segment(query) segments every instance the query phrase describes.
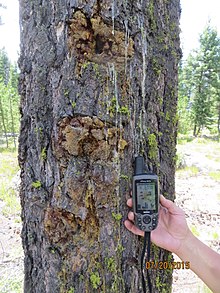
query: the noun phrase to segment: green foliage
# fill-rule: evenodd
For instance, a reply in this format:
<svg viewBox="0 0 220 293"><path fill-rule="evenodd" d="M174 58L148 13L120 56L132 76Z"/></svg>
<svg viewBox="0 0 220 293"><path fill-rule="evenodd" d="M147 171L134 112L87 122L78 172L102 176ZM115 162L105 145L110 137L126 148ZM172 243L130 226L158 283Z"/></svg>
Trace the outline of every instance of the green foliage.
<svg viewBox="0 0 220 293"><path fill-rule="evenodd" d="M122 215L120 213L116 213L112 212L112 216L116 221L120 221L122 219Z"/></svg>
<svg viewBox="0 0 220 293"><path fill-rule="evenodd" d="M74 102L71 102L72 108L75 108L76 106L76 102L72 101Z"/></svg>
<svg viewBox="0 0 220 293"><path fill-rule="evenodd" d="M41 152L41 158L44 162L47 158L47 155L46 148L44 147Z"/></svg>
<svg viewBox="0 0 220 293"><path fill-rule="evenodd" d="M8 292L19 293L23 291L23 282L21 277L17 276L12 276L5 278L7 277L4 276L0 277L0 291L3 292L7 293Z"/></svg>
<svg viewBox="0 0 220 293"><path fill-rule="evenodd" d="M0 80L6 84L9 82L10 66L10 61L4 48L2 49L0 49Z"/></svg>
<svg viewBox="0 0 220 293"><path fill-rule="evenodd" d="M9 137L13 137L14 142L14 146L16 146L16 140L15 136L19 131L19 122L20 118L19 109L19 103L20 99L17 88L18 84L18 73L17 66L11 64L5 51L3 48L0 52L0 136L5 138L6 142L6 146L9 147Z"/></svg>
<svg viewBox="0 0 220 293"><path fill-rule="evenodd" d="M42 185L40 181L38 180L39 181L32 182L32 187L38 189L39 187L40 189Z"/></svg>
<svg viewBox="0 0 220 293"><path fill-rule="evenodd" d="M148 137L148 142L149 150L148 154L150 159L155 159L157 158L158 150L158 145L156 135L152 133L152 135L151 133Z"/></svg>
<svg viewBox="0 0 220 293"><path fill-rule="evenodd" d="M152 67L155 74L155 75L159 76L161 72L161 66L156 58L153 58L152 61Z"/></svg>
<svg viewBox="0 0 220 293"><path fill-rule="evenodd" d="M220 80L219 76L220 68L220 39L215 29L208 25L201 34L200 39L200 45L198 50L192 52L189 56L184 65L180 63L179 72L179 99L178 104L179 126L179 132L185 134L191 130L193 131L194 136L198 136L204 128L212 130L211 129L217 126L217 121L219 121L218 129L220 126Z"/></svg>
<svg viewBox="0 0 220 293"><path fill-rule="evenodd" d="M118 103L116 97L113 97L111 100L109 107L107 109L109 113L110 117L114 117L115 114L118 107Z"/></svg>
<svg viewBox="0 0 220 293"><path fill-rule="evenodd" d="M149 3L147 10L148 16L150 20L150 27L152 31L155 31L157 26L156 25L156 18L154 14L154 2L155 1L151 0Z"/></svg>
<svg viewBox="0 0 220 293"><path fill-rule="evenodd" d="M193 166L187 166L181 169L177 170L178 174L178 175L182 175L183 177L196 176L198 175L199 171L199 170L196 166L192 165Z"/></svg>
<svg viewBox="0 0 220 293"><path fill-rule="evenodd" d="M178 152L176 156L176 168L177 170L182 169L184 169L186 166L185 155L183 153L179 152Z"/></svg>
<svg viewBox="0 0 220 293"><path fill-rule="evenodd" d="M217 181L220 181L220 172L218 171L215 172L213 171L209 173L209 176L213 179Z"/></svg>
<svg viewBox="0 0 220 293"><path fill-rule="evenodd" d="M101 283L101 280L98 272L93 272L90 276L90 281L93 289L97 289Z"/></svg>
<svg viewBox="0 0 220 293"><path fill-rule="evenodd" d="M212 238L215 240L218 240L220 238L218 232L214 231L212 234Z"/></svg>
<svg viewBox="0 0 220 293"><path fill-rule="evenodd" d="M121 173L120 178L128 181L129 180L129 176L122 174Z"/></svg>
<svg viewBox="0 0 220 293"><path fill-rule="evenodd" d="M117 249L117 251L120 255L125 249L122 244L118 244Z"/></svg>
<svg viewBox="0 0 220 293"><path fill-rule="evenodd" d="M119 107L118 102L116 97L114 96L111 100L109 105L108 105L107 109L111 118L113 118L116 113L121 113L123 115L129 115L130 113L129 108L127 106L123 106Z"/></svg>
<svg viewBox="0 0 220 293"><path fill-rule="evenodd" d="M168 292L166 290L166 284L161 282L160 280L160 276L156 276L155 280L156 282L155 281L156 288L160 291L158 292L164 293Z"/></svg>
<svg viewBox="0 0 220 293"><path fill-rule="evenodd" d="M181 134L187 134L190 130L191 126L190 117L190 85L191 87L190 83L189 85L190 79L188 76L188 70L187 66L183 67L182 63L180 63L179 68L179 77L178 96L179 96L178 103L178 111L179 123L178 127Z"/></svg>
<svg viewBox="0 0 220 293"><path fill-rule="evenodd" d="M119 108L118 111L120 113L124 115L129 115L130 113L129 109L127 108L129 107L123 106Z"/></svg>
<svg viewBox="0 0 220 293"><path fill-rule="evenodd" d="M8 215L8 214L12 215L19 214L20 212L20 203L13 185L12 184L12 180L19 170L19 168L17 160L17 152L12 152L7 151L0 153L0 198L4 203L3 210L3 214Z"/></svg>
<svg viewBox="0 0 220 293"><path fill-rule="evenodd" d="M105 264L107 268L108 271L114 273L117 271L116 267L116 263L114 257L108 257L110 258L105 258Z"/></svg>
<svg viewBox="0 0 220 293"><path fill-rule="evenodd" d="M193 224L190 228L190 229L192 232L196 237L199 237L200 234L199 231L198 231L196 226L194 225Z"/></svg>

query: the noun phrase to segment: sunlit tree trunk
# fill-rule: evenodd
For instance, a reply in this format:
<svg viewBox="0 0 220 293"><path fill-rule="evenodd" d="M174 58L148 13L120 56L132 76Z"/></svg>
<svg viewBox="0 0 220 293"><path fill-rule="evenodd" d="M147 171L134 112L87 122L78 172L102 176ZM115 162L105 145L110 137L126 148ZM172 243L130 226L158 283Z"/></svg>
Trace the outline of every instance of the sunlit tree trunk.
<svg viewBox="0 0 220 293"><path fill-rule="evenodd" d="M108 1L62 1L34 1L20 0L21 38L20 77L21 110L22 114L19 153L22 180L21 195L23 227L22 236L25 255L25 292L129 292L134 293L141 292L140 256L143 240L125 230L123 224L128 212L126 201L129 196L134 155L143 154L149 167L160 176L161 191L166 197L174 199L174 180L176 135L177 65L180 53L179 48L179 19L180 9L178 0L168 1ZM172 274L166 270L153 270L151 274L154 292L171 292ZM152 259L161 260L170 260L171 254L152 245Z"/></svg>

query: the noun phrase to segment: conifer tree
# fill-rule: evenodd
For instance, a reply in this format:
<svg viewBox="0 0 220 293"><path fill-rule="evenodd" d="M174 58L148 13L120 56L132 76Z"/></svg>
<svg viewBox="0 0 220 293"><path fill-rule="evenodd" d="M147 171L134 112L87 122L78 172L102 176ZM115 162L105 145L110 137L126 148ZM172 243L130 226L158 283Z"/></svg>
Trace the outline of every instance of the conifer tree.
<svg viewBox="0 0 220 293"><path fill-rule="evenodd" d="M19 101L20 99L18 93L18 70L16 65L11 64L5 49L1 49L0 52L0 135L4 137L6 141L6 147L9 147L9 137L12 136L13 138L15 148L16 146L16 139L15 137L19 130L19 122L20 118L19 111Z"/></svg>
<svg viewBox="0 0 220 293"><path fill-rule="evenodd" d="M216 123L217 113L216 109L219 108L218 100L219 100L218 96L220 64L220 40L216 30L209 25L207 25L202 33L200 37L200 44L199 48L190 54L184 67L179 77L180 78L179 83L180 86L179 91L179 108L185 107L185 114L190 112L191 118L191 123L193 126L193 132L194 136L198 136L203 128L209 128ZM185 117L181 115L180 121L185 119ZM182 104L184 100L186 104Z"/></svg>

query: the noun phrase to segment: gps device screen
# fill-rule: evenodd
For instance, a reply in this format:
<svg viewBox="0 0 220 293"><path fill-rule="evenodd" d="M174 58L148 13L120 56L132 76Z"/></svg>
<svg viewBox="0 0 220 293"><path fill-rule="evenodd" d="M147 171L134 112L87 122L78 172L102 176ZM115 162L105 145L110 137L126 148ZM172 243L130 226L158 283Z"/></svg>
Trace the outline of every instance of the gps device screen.
<svg viewBox="0 0 220 293"><path fill-rule="evenodd" d="M141 182L143 183L138 182L136 183L137 199L137 210L141 211L152 210L156 211L156 200L157 202L156 193L156 187L154 182Z"/></svg>

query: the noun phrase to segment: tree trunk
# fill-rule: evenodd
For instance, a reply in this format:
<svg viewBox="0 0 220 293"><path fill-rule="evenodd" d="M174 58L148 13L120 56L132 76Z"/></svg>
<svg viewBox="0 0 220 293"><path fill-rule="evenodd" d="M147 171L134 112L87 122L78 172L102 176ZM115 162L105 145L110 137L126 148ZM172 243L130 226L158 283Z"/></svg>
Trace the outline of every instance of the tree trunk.
<svg viewBox="0 0 220 293"><path fill-rule="evenodd" d="M0 111L1 115L0 115L2 122L1 120L2 127L4 134L4 136L6 140L6 147L9 148L9 144L8 137L7 129L5 121L4 109L3 108L1 97L0 98ZM3 92L2 94L4 94Z"/></svg>
<svg viewBox="0 0 220 293"><path fill-rule="evenodd" d="M12 101L13 94L11 89L10 87L10 92L8 96L9 100L9 109L10 113L11 125L11 131L14 143L14 148L16 148L16 142L15 127L14 119L13 108L13 104L12 106L13 100Z"/></svg>
<svg viewBox="0 0 220 293"><path fill-rule="evenodd" d="M22 238L25 255L25 292L128 292L133 293L142 292L141 285L140 258L143 240L133 235L124 228L123 221L127 218L128 208L125 204L130 192L134 155L143 154L149 167L160 176L161 191L166 197L174 199L175 148L176 141L177 65L180 54L179 43L179 1L150 1L115 0L83 1L79 0L35 1L20 0L21 24L20 90L22 119L19 145L19 160L22 172L21 198L23 226ZM151 272L153 292L171 292L172 274L169 270L156 270ZM152 259L165 260L172 258L168 252L152 246L151 253Z"/></svg>
<svg viewBox="0 0 220 293"><path fill-rule="evenodd" d="M217 125L218 131L218 138L220 138L220 104L219 102L218 109L218 127Z"/></svg>

